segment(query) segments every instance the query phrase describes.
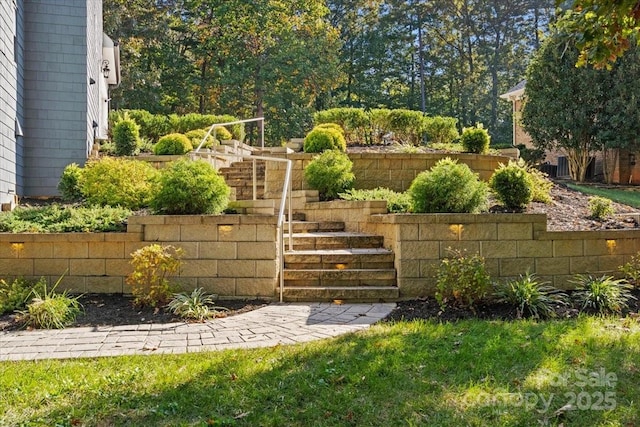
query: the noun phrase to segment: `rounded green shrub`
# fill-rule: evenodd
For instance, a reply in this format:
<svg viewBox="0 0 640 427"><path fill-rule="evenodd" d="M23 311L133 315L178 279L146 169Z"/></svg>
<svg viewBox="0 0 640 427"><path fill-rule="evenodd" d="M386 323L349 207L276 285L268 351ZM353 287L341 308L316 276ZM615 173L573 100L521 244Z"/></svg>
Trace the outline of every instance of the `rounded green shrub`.
<svg viewBox="0 0 640 427"><path fill-rule="evenodd" d="M184 135L189 139L191 143L194 148L198 147L204 138L207 133L207 130L201 129L197 129L195 130L191 130ZM219 142L210 134L201 148L212 148Z"/></svg>
<svg viewBox="0 0 640 427"><path fill-rule="evenodd" d="M335 129L329 128L319 128L317 127L308 133L304 140L303 151L307 153L320 153L326 150L338 150L342 152L346 152L346 141L343 133Z"/></svg>
<svg viewBox="0 0 640 427"><path fill-rule="evenodd" d="M511 161L507 165L501 164L499 168L495 171L488 184L495 194L497 198L506 208L514 210L520 210L526 207L533 199L532 181L526 168L520 166L516 163Z"/></svg>
<svg viewBox="0 0 640 427"><path fill-rule="evenodd" d="M355 178L355 176L352 171L352 162L345 153L335 150L327 150L313 159L307 166L304 171L305 179L311 188L319 191L321 199L328 200L336 198L338 194L350 189Z"/></svg>
<svg viewBox="0 0 640 427"><path fill-rule="evenodd" d="M175 133L162 136L154 146L154 154L159 155L182 155L187 153L193 149L191 142L188 137L183 134Z"/></svg>
<svg viewBox="0 0 640 427"><path fill-rule="evenodd" d="M216 214L221 212L228 206L230 190L223 177L208 163L200 160L194 161L187 159L181 159L172 163L165 169L160 174L156 191L151 201L151 206L154 212L164 214Z"/></svg>
<svg viewBox="0 0 640 427"><path fill-rule="evenodd" d="M419 174L412 183L408 191L412 201L412 208L414 212L423 213L473 213L481 211L486 205L488 190L487 184L479 179L477 174L464 164L458 164L456 160L446 158L441 160L432 168Z"/></svg>
<svg viewBox="0 0 640 427"><path fill-rule="evenodd" d="M119 206L134 210L147 206L151 197L153 181L159 172L147 162L107 157L103 157L99 160L91 161L86 164L79 180L79 188L87 203L104 206Z"/></svg>
<svg viewBox="0 0 640 427"><path fill-rule="evenodd" d="M79 187L79 180L84 170L76 163L71 163L64 168L64 169L57 187L63 199L67 201L78 201L82 199L82 193Z"/></svg>
<svg viewBox="0 0 640 427"><path fill-rule="evenodd" d="M115 154L119 156L131 156L137 153L140 140L139 127L133 119L129 118L128 114L125 114L121 120L117 121L113 129L113 138Z"/></svg>
<svg viewBox="0 0 640 427"><path fill-rule="evenodd" d="M464 128L461 137L461 143L464 148L465 152L480 154L485 154L488 152L490 144L490 136L487 130L480 123L474 127L468 128Z"/></svg>
<svg viewBox="0 0 640 427"><path fill-rule="evenodd" d="M344 130L339 124L335 123L323 123L314 127L314 129L332 129L338 131L344 135Z"/></svg>
<svg viewBox="0 0 640 427"><path fill-rule="evenodd" d="M225 141L232 140L233 136L229 130L228 130L224 127L217 127L212 130L211 134L214 135L217 140L221 141Z"/></svg>

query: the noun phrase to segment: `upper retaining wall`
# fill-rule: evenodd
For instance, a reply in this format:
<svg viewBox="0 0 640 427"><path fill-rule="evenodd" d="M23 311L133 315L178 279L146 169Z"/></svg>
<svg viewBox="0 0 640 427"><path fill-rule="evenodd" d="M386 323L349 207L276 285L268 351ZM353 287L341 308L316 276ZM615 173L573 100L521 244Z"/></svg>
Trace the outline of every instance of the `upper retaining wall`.
<svg viewBox="0 0 640 427"><path fill-rule="evenodd" d="M156 243L178 247L184 249L183 264L180 275L171 280L188 289L202 287L208 292L231 298L275 297L277 284L277 229L275 216L239 215L198 215L192 216L135 216L129 218L127 233L55 233L47 234L25 233L0 233L0 278L12 277L47 278L51 284L64 275L59 289L67 289L75 293L94 292L115 293L130 292L124 278L133 271L130 254L139 248Z"/></svg>
<svg viewBox="0 0 640 427"><path fill-rule="evenodd" d="M353 171L356 177L354 187L360 189L372 189L378 187L385 187L399 192L407 190L414 179L418 174L433 167L440 160L447 157L456 159L461 163L466 164L484 180L488 180L500 163L507 164L510 158L506 156L497 156L457 153L418 153L414 154L398 153L349 153L349 157L353 162ZM308 154L295 153L280 156L293 161L292 174L292 190L305 190L309 189L304 179L304 168L313 159L314 154ZM278 162L266 162L265 183L265 192L269 194L279 194L285 175L286 164Z"/></svg>

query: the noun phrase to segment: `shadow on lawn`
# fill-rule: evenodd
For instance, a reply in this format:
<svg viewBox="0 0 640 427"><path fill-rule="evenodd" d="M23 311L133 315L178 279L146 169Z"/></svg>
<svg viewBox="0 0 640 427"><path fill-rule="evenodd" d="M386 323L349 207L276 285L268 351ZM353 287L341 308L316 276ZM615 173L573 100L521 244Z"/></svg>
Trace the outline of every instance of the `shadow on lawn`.
<svg viewBox="0 0 640 427"><path fill-rule="evenodd" d="M137 357L139 373L115 382L103 379L98 390L79 396L77 400L44 416L48 422L61 421L70 425L301 425L525 425L596 425L607 420L615 420L623 425L636 425L640 420L631 402L638 399L639 370L635 368L640 339L637 327L634 333L621 329L603 333L604 326L594 327L593 320L582 318L575 321L537 322L530 321L502 322L463 321L455 323L413 322L374 327L367 332L292 348L280 347L243 352L205 353L186 356L159 356ZM612 412L597 410L576 410L557 418L553 413L572 399L570 393L587 393L594 404L594 392L615 392L617 409ZM603 370L618 375L616 386L578 387L576 375L583 367L587 373ZM96 360L96 375L103 368L115 369L122 358ZM139 382L154 381L153 377L165 377L162 388L141 387ZM77 418L69 418L70 409L74 407ZM570 375L562 385L560 374ZM620 321L612 321L616 328L623 328Z"/></svg>

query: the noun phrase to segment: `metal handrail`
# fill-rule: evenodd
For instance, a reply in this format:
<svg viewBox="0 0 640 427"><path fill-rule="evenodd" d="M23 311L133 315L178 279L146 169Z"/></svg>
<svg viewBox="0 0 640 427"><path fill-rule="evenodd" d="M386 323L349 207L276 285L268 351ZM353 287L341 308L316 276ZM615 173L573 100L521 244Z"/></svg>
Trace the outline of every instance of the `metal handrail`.
<svg viewBox="0 0 640 427"><path fill-rule="evenodd" d="M260 123L261 145L261 149L264 149L264 117L259 117L257 118L238 120L229 122L212 124L202 140L196 149L195 148L195 153L199 153L200 150L213 130L216 128L222 127L230 125L253 122L259 121Z"/></svg>
<svg viewBox="0 0 640 427"><path fill-rule="evenodd" d="M292 160L277 157L248 155L220 153L213 153L207 153L222 157L226 156L253 160L253 199L256 200L257 177L256 170L256 160L260 160L282 162L286 163L285 179L283 185L277 221L278 245L279 257L280 261L279 266L279 300L283 303L284 277L284 254L285 248L284 237L285 211L287 196L288 198L288 214L287 219L289 234L289 250L293 250L293 231L291 223L292 219L292 192L291 188L292 168ZM199 154L194 151L194 155Z"/></svg>

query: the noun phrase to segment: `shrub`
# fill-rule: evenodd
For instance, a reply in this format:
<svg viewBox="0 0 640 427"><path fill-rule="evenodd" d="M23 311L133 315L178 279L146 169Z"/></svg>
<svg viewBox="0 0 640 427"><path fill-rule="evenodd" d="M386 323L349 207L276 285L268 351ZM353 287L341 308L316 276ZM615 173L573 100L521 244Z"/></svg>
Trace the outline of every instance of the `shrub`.
<svg viewBox="0 0 640 427"><path fill-rule="evenodd" d="M83 170L77 163L71 163L64 168L64 169L57 187L60 192L63 199L67 201L78 201L82 199L82 193L79 187L79 183Z"/></svg>
<svg viewBox="0 0 640 427"><path fill-rule="evenodd" d="M397 142L406 143L416 145L421 142L424 131L425 118L423 113L419 111L408 110L404 109L395 109L390 111L388 118L388 130L393 133Z"/></svg>
<svg viewBox="0 0 640 427"><path fill-rule="evenodd" d="M543 162L545 158L545 150L541 148L529 148L523 144L519 144L515 146L519 151L519 156L527 163L533 165L537 165Z"/></svg>
<svg viewBox="0 0 640 427"><path fill-rule="evenodd" d="M588 275L577 275L572 282L576 285L575 297L580 305L582 311L594 311L600 314L614 313L618 313L628 306L628 299L635 299L631 294L632 286L623 279L614 279L613 277L604 275L598 278Z"/></svg>
<svg viewBox="0 0 640 427"><path fill-rule="evenodd" d="M533 193L531 179L526 169L522 167L515 162L511 161L506 165L501 164L489 181L489 185L500 202L509 209L520 210L527 206L531 202Z"/></svg>
<svg viewBox="0 0 640 427"><path fill-rule="evenodd" d="M141 161L104 157L99 160L91 161L86 164L79 183L80 190L88 203L104 206L119 206L134 210L148 206L152 190L152 183L158 172L153 166L146 162Z"/></svg>
<svg viewBox="0 0 640 427"><path fill-rule="evenodd" d="M339 124L333 123L325 123L317 125L313 128L316 129L330 129L335 130L339 132L344 135L344 130Z"/></svg>
<svg viewBox="0 0 640 427"><path fill-rule="evenodd" d="M197 148L200 144L204 138L207 133L207 130L201 129L197 129L195 130L191 130L184 135L190 140L192 147ZM218 144L218 142L211 133L209 134L205 142L202 146L202 148L211 148Z"/></svg>
<svg viewBox="0 0 640 427"><path fill-rule="evenodd" d="M374 189L349 189L344 193L339 194L340 198L347 200L365 201L370 200L385 200L387 203L387 210L391 213L405 213L410 211L411 201L407 193L399 193L387 188L379 187Z"/></svg>
<svg viewBox="0 0 640 427"><path fill-rule="evenodd" d="M126 221L132 213L129 209L117 207L81 206L61 206L53 203L53 205L33 207L18 207L13 211L0 215L0 231L13 233L32 232L95 232L126 231Z"/></svg>
<svg viewBox="0 0 640 427"><path fill-rule="evenodd" d="M128 114L125 113L123 117L118 121L116 123L113 129L113 138L115 154L119 156L131 156L136 154L140 140L139 127L133 119L129 118Z"/></svg>
<svg viewBox="0 0 640 427"><path fill-rule="evenodd" d="M216 214L222 212L226 207L229 201L230 189L225 182L223 177L207 162L200 160L193 161L186 159L181 159L172 163L160 173L157 190L152 197L151 206L156 213L171 214Z"/></svg>
<svg viewBox="0 0 640 427"><path fill-rule="evenodd" d="M461 137L461 142L466 152L480 154L485 154L489 151L490 141L490 137L488 131L480 123L474 127L468 128L464 128Z"/></svg>
<svg viewBox="0 0 640 427"><path fill-rule="evenodd" d="M157 307L165 304L171 298L171 287L168 278L178 273L181 267L181 258L183 254L183 250L170 245L165 245L153 244L137 250L131 254L132 258L131 263L134 267L134 271L126 277L126 283L132 287L132 294L134 298L134 304L138 307L148 306Z"/></svg>
<svg viewBox="0 0 640 427"><path fill-rule="evenodd" d="M550 286L538 282L534 275L527 272L524 276L520 276L520 278L498 286L496 293L497 301L515 306L516 308L516 314L518 318L528 315L534 318L546 318L555 316L554 305L566 305L567 295Z"/></svg>
<svg viewBox="0 0 640 427"><path fill-rule="evenodd" d="M603 197L597 196L593 196L588 198L588 206L590 213L590 217L596 220L602 221L607 219L615 213L611 200Z"/></svg>
<svg viewBox="0 0 640 427"><path fill-rule="evenodd" d="M412 203L412 211L423 213L474 213L482 210L486 204L488 189L486 183L480 181L477 174L473 173L469 167L449 158L439 160L431 170L422 172L415 178L408 190Z"/></svg>
<svg viewBox="0 0 640 427"><path fill-rule="evenodd" d="M214 296L204 292L202 288L196 288L191 294L183 293L174 294L173 298L168 305L169 309L175 314L183 318L195 320L201 322L210 318L219 316L221 312L228 311L228 309L221 307L215 307Z"/></svg>
<svg viewBox="0 0 640 427"><path fill-rule="evenodd" d="M10 313L16 310L21 310L25 308L33 292L42 293L46 287L46 280L43 278L36 282L29 281L23 278L17 278L12 281L7 281L3 279L0 279L0 315L7 313Z"/></svg>
<svg viewBox="0 0 640 427"><path fill-rule="evenodd" d="M552 202L552 199L550 194L553 187L553 182L549 180L547 174L534 167L526 167L531 181L532 195L532 201L548 204Z"/></svg>
<svg viewBox="0 0 640 427"><path fill-rule="evenodd" d="M75 297L70 297L65 290L62 294L54 291L61 281L61 277L51 290L47 292L46 285L42 292L35 288L32 293L33 298L27 305L26 310L20 312L18 320L28 326L36 328L55 329L61 329L74 322L78 314L82 313L82 307L78 300L79 296Z"/></svg>
<svg viewBox="0 0 640 427"><path fill-rule="evenodd" d="M457 128L457 119L452 117L435 116L433 117L424 117L424 131L427 136L428 142L430 144L450 144L455 142L460 137Z"/></svg>
<svg viewBox="0 0 640 427"><path fill-rule="evenodd" d="M160 138L154 147L154 154L159 155L182 155L187 153L193 149L191 142L187 136L177 133L171 133Z"/></svg>
<svg viewBox="0 0 640 427"><path fill-rule="evenodd" d="M346 152L346 142L343 134L337 130L330 128L319 128L317 127L308 133L304 140L303 151L307 153L320 153L326 150L338 150L342 152Z"/></svg>
<svg viewBox="0 0 640 427"><path fill-rule="evenodd" d="M387 109L372 109L370 112L370 128L372 143L377 144L384 144L390 141L386 141L386 137L389 131L389 119L391 110Z"/></svg>
<svg viewBox="0 0 640 427"><path fill-rule="evenodd" d="M233 136L229 130L228 130L224 127L219 126L214 128L211 133L215 138L217 140L221 141L225 141L232 140Z"/></svg>
<svg viewBox="0 0 640 427"><path fill-rule="evenodd" d="M365 142L368 131L369 122L369 118L366 112L361 108L352 108L346 107L344 108L335 108L321 111L314 113L313 120L315 125L330 123L338 124L343 129L344 137L349 144L360 143Z"/></svg>
<svg viewBox="0 0 640 427"><path fill-rule="evenodd" d="M345 191L351 187L355 177L352 171L352 162L346 154L339 151L332 150L328 150L314 158L307 166L304 171L305 179L311 188L319 191L321 199L326 200L336 198L338 194Z"/></svg>
<svg viewBox="0 0 640 427"><path fill-rule="evenodd" d="M475 304L485 298L491 287L491 279L486 270L483 257L478 254L467 256L462 252L453 250L449 250L449 256L441 261L437 271L436 298L443 308L450 304L461 307L473 308Z"/></svg>
<svg viewBox="0 0 640 427"><path fill-rule="evenodd" d="M623 273L625 278L630 281L633 286L640 287L640 252L631 257L630 261L619 267L619 271Z"/></svg>

